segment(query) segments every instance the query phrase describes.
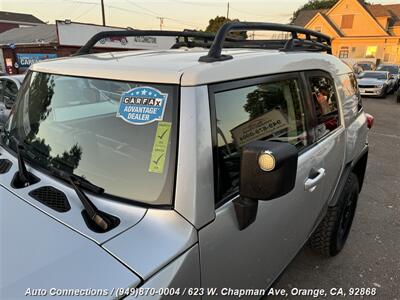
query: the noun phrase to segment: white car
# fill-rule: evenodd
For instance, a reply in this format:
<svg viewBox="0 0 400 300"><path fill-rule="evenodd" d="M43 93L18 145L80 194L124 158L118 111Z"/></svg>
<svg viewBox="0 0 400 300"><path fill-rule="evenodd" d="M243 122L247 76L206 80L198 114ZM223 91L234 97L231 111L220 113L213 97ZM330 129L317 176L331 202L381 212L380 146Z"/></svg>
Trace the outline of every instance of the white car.
<svg viewBox="0 0 400 300"><path fill-rule="evenodd" d="M359 90L361 95L366 96L373 96L384 97L390 92L394 91L396 82L394 78L390 74L389 72L385 71L365 71L358 75L357 79Z"/></svg>

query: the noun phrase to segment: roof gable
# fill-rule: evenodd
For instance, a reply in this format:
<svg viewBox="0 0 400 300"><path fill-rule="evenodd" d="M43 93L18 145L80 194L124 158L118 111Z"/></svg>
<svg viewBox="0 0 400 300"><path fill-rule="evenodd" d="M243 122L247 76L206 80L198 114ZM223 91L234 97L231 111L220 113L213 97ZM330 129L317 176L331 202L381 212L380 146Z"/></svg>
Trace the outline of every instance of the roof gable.
<svg viewBox="0 0 400 300"><path fill-rule="evenodd" d="M340 28L340 25L342 20L342 16L347 14L355 16L354 23L358 23L357 30L354 27L350 29L341 29L345 36L380 36L384 35L387 36L388 32L384 29L382 27L371 13L365 4L362 3L358 0L339 0L326 14L332 22Z"/></svg>
<svg viewBox="0 0 400 300"><path fill-rule="evenodd" d="M323 33L333 37L343 36L343 35L339 29L333 24L327 16L320 12L316 12L318 13L303 27L311 28L309 29L313 29L316 27L321 26L323 29Z"/></svg>

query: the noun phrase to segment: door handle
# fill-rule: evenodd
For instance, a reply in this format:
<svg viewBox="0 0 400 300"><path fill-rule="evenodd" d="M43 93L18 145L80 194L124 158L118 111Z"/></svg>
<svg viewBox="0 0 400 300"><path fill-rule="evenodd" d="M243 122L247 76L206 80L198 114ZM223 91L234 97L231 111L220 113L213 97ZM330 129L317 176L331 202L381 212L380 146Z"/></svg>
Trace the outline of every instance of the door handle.
<svg viewBox="0 0 400 300"><path fill-rule="evenodd" d="M324 168L321 168L316 171L316 176L314 176L311 178L309 177L305 182L305 190L311 192L313 192L316 188L318 184L322 179L325 176L326 172Z"/></svg>

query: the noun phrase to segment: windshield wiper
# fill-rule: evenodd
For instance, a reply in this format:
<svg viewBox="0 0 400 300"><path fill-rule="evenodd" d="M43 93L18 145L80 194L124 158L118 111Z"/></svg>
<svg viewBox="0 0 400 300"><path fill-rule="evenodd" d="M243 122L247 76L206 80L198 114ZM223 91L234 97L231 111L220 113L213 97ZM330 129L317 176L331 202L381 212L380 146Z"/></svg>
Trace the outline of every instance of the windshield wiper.
<svg viewBox="0 0 400 300"><path fill-rule="evenodd" d="M50 166L50 170L53 175L69 182L70 182L70 179L77 181L82 188L90 191L96 194L102 194L104 193L104 189L92 183L82 176L77 176L79 175L69 173L65 171L58 169L54 166Z"/></svg>
<svg viewBox="0 0 400 300"><path fill-rule="evenodd" d="M104 194L104 189L93 184L83 177L60 170L54 167L50 167L52 174L60 178L69 182L75 191L78 197L83 205L89 219L100 228L103 232L109 230L112 225L114 217L107 214L99 210L94 204L87 196L82 189L88 190L97 194Z"/></svg>

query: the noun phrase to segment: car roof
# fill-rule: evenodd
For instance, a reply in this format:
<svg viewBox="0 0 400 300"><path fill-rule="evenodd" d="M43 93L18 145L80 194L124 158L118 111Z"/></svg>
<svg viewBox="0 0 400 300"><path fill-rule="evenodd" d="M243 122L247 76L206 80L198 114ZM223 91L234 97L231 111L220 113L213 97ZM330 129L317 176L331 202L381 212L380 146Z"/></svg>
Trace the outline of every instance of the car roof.
<svg viewBox="0 0 400 300"><path fill-rule="evenodd" d="M129 51L101 53L43 61L33 65L30 70L65 75L142 82L181 84L185 86L192 86L263 75L315 69L325 70L333 74L344 74L352 71L348 66L332 55L313 52L283 52L275 50L247 49L231 49L222 52L234 56L231 60L208 63L198 61L199 57L207 54L207 50L200 48L185 49L150 51Z"/></svg>

